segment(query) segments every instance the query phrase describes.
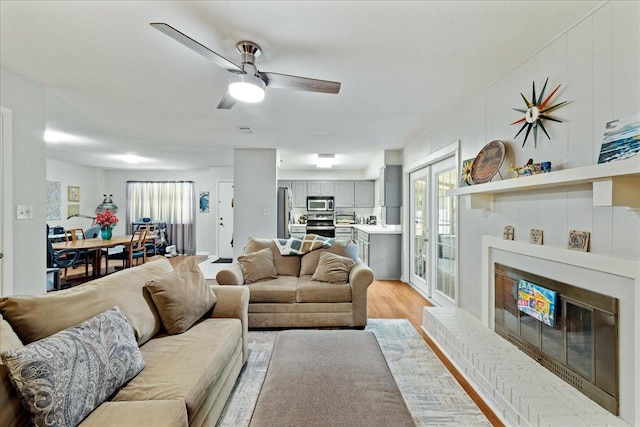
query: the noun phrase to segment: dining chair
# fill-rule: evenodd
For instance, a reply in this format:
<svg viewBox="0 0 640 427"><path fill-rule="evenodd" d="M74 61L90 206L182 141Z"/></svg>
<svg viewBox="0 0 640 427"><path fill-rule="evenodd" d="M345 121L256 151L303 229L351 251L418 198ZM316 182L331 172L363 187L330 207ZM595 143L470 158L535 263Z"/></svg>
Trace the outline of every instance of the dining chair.
<svg viewBox="0 0 640 427"><path fill-rule="evenodd" d="M65 231L65 235L67 239L67 241L76 241L79 239L83 239L85 238L85 234L83 229L81 228L72 228L70 229L66 229Z"/></svg>
<svg viewBox="0 0 640 427"><path fill-rule="evenodd" d="M49 226L47 225L47 265L48 268L59 268L64 269L65 278L67 274L67 270L69 267L74 268L81 263L80 256L80 251L72 249L66 249L54 251L51 241L48 237L49 233Z"/></svg>
<svg viewBox="0 0 640 427"><path fill-rule="evenodd" d="M140 230L147 229L147 236L145 240L146 256L152 256L158 254L158 249L160 238L159 240L158 230L157 226L152 224L153 225L140 225L137 230L142 231Z"/></svg>
<svg viewBox="0 0 640 427"><path fill-rule="evenodd" d="M145 229L134 231L131 240L130 247L132 260L136 260L136 265L138 265L141 258L144 264L146 261L146 255L145 240L147 236L147 230ZM106 259L106 270L108 274L108 263L110 259L123 260L123 268L132 267L129 263L129 249L125 247L125 249L121 252L113 254L107 254Z"/></svg>

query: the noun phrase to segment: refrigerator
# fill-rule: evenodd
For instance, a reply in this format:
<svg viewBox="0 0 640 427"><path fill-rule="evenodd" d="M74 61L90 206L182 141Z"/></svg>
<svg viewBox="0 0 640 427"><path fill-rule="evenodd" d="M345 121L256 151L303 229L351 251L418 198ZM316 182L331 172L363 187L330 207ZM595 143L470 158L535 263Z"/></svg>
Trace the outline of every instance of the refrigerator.
<svg viewBox="0 0 640 427"><path fill-rule="evenodd" d="M289 224L293 222L292 213L293 202L292 201L292 195L290 189L285 187L278 188L277 213L277 237L280 238L287 239L290 237L289 230Z"/></svg>

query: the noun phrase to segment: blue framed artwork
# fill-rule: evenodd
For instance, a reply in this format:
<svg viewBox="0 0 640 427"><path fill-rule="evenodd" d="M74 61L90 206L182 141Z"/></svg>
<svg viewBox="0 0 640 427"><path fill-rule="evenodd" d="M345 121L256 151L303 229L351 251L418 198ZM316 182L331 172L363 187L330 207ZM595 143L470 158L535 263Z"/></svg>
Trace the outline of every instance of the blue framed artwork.
<svg viewBox="0 0 640 427"><path fill-rule="evenodd" d="M615 120L607 123L601 147L598 163L605 163L632 157L640 153L640 113L628 118Z"/></svg>
<svg viewBox="0 0 640 427"><path fill-rule="evenodd" d="M210 192L208 191L202 191L200 192L199 201L199 212L202 213L207 213L209 212L210 198Z"/></svg>

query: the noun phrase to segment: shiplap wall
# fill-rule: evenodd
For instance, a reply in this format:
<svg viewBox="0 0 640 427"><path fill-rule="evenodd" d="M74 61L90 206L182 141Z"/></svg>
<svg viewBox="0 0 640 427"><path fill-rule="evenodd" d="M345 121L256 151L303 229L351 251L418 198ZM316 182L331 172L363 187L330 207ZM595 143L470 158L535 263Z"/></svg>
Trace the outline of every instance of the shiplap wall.
<svg viewBox="0 0 640 427"><path fill-rule="evenodd" d="M640 112L640 2L617 1L606 4L521 65L405 147L404 164L415 164L417 160L456 140L460 140L460 159L473 158L486 143L496 139L507 141L514 150L516 165L523 165L530 157L537 161L551 161L553 169L578 167L597 163L605 123L614 119L627 117ZM593 207L591 186L584 186L496 195L493 211L470 210L463 197L460 204L459 227L459 305L477 317L481 317L479 308L481 264L481 236L487 234L501 237L504 225L514 225L516 240L528 241L530 228L543 229L544 245L566 248L569 229L591 231L591 252L640 260L640 212L623 208ZM546 125L551 141L540 131L536 149L531 134L524 148L522 134L517 140L513 138L519 127L509 124L523 116L512 108L523 108L520 91L530 98L532 81L536 81L537 94L548 76L547 95L558 83L563 84L552 100L571 102L551 115L565 122ZM409 232L405 233L405 251L409 250ZM403 266L404 277L408 278L408 262ZM405 211L405 225L409 214Z"/></svg>

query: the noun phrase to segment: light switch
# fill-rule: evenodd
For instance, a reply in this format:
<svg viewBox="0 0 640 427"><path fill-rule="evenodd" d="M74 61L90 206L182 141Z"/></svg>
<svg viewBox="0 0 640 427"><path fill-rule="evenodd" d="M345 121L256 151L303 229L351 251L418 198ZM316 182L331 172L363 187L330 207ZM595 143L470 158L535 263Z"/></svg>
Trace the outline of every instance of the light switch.
<svg viewBox="0 0 640 427"><path fill-rule="evenodd" d="M31 205L17 205L16 208L16 219L19 220L29 220L33 219L33 206Z"/></svg>
<svg viewBox="0 0 640 427"><path fill-rule="evenodd" d="M271 215L271 210L268 208L263 208L262 212L263 214L263 216L267 216Z"/></svg>

